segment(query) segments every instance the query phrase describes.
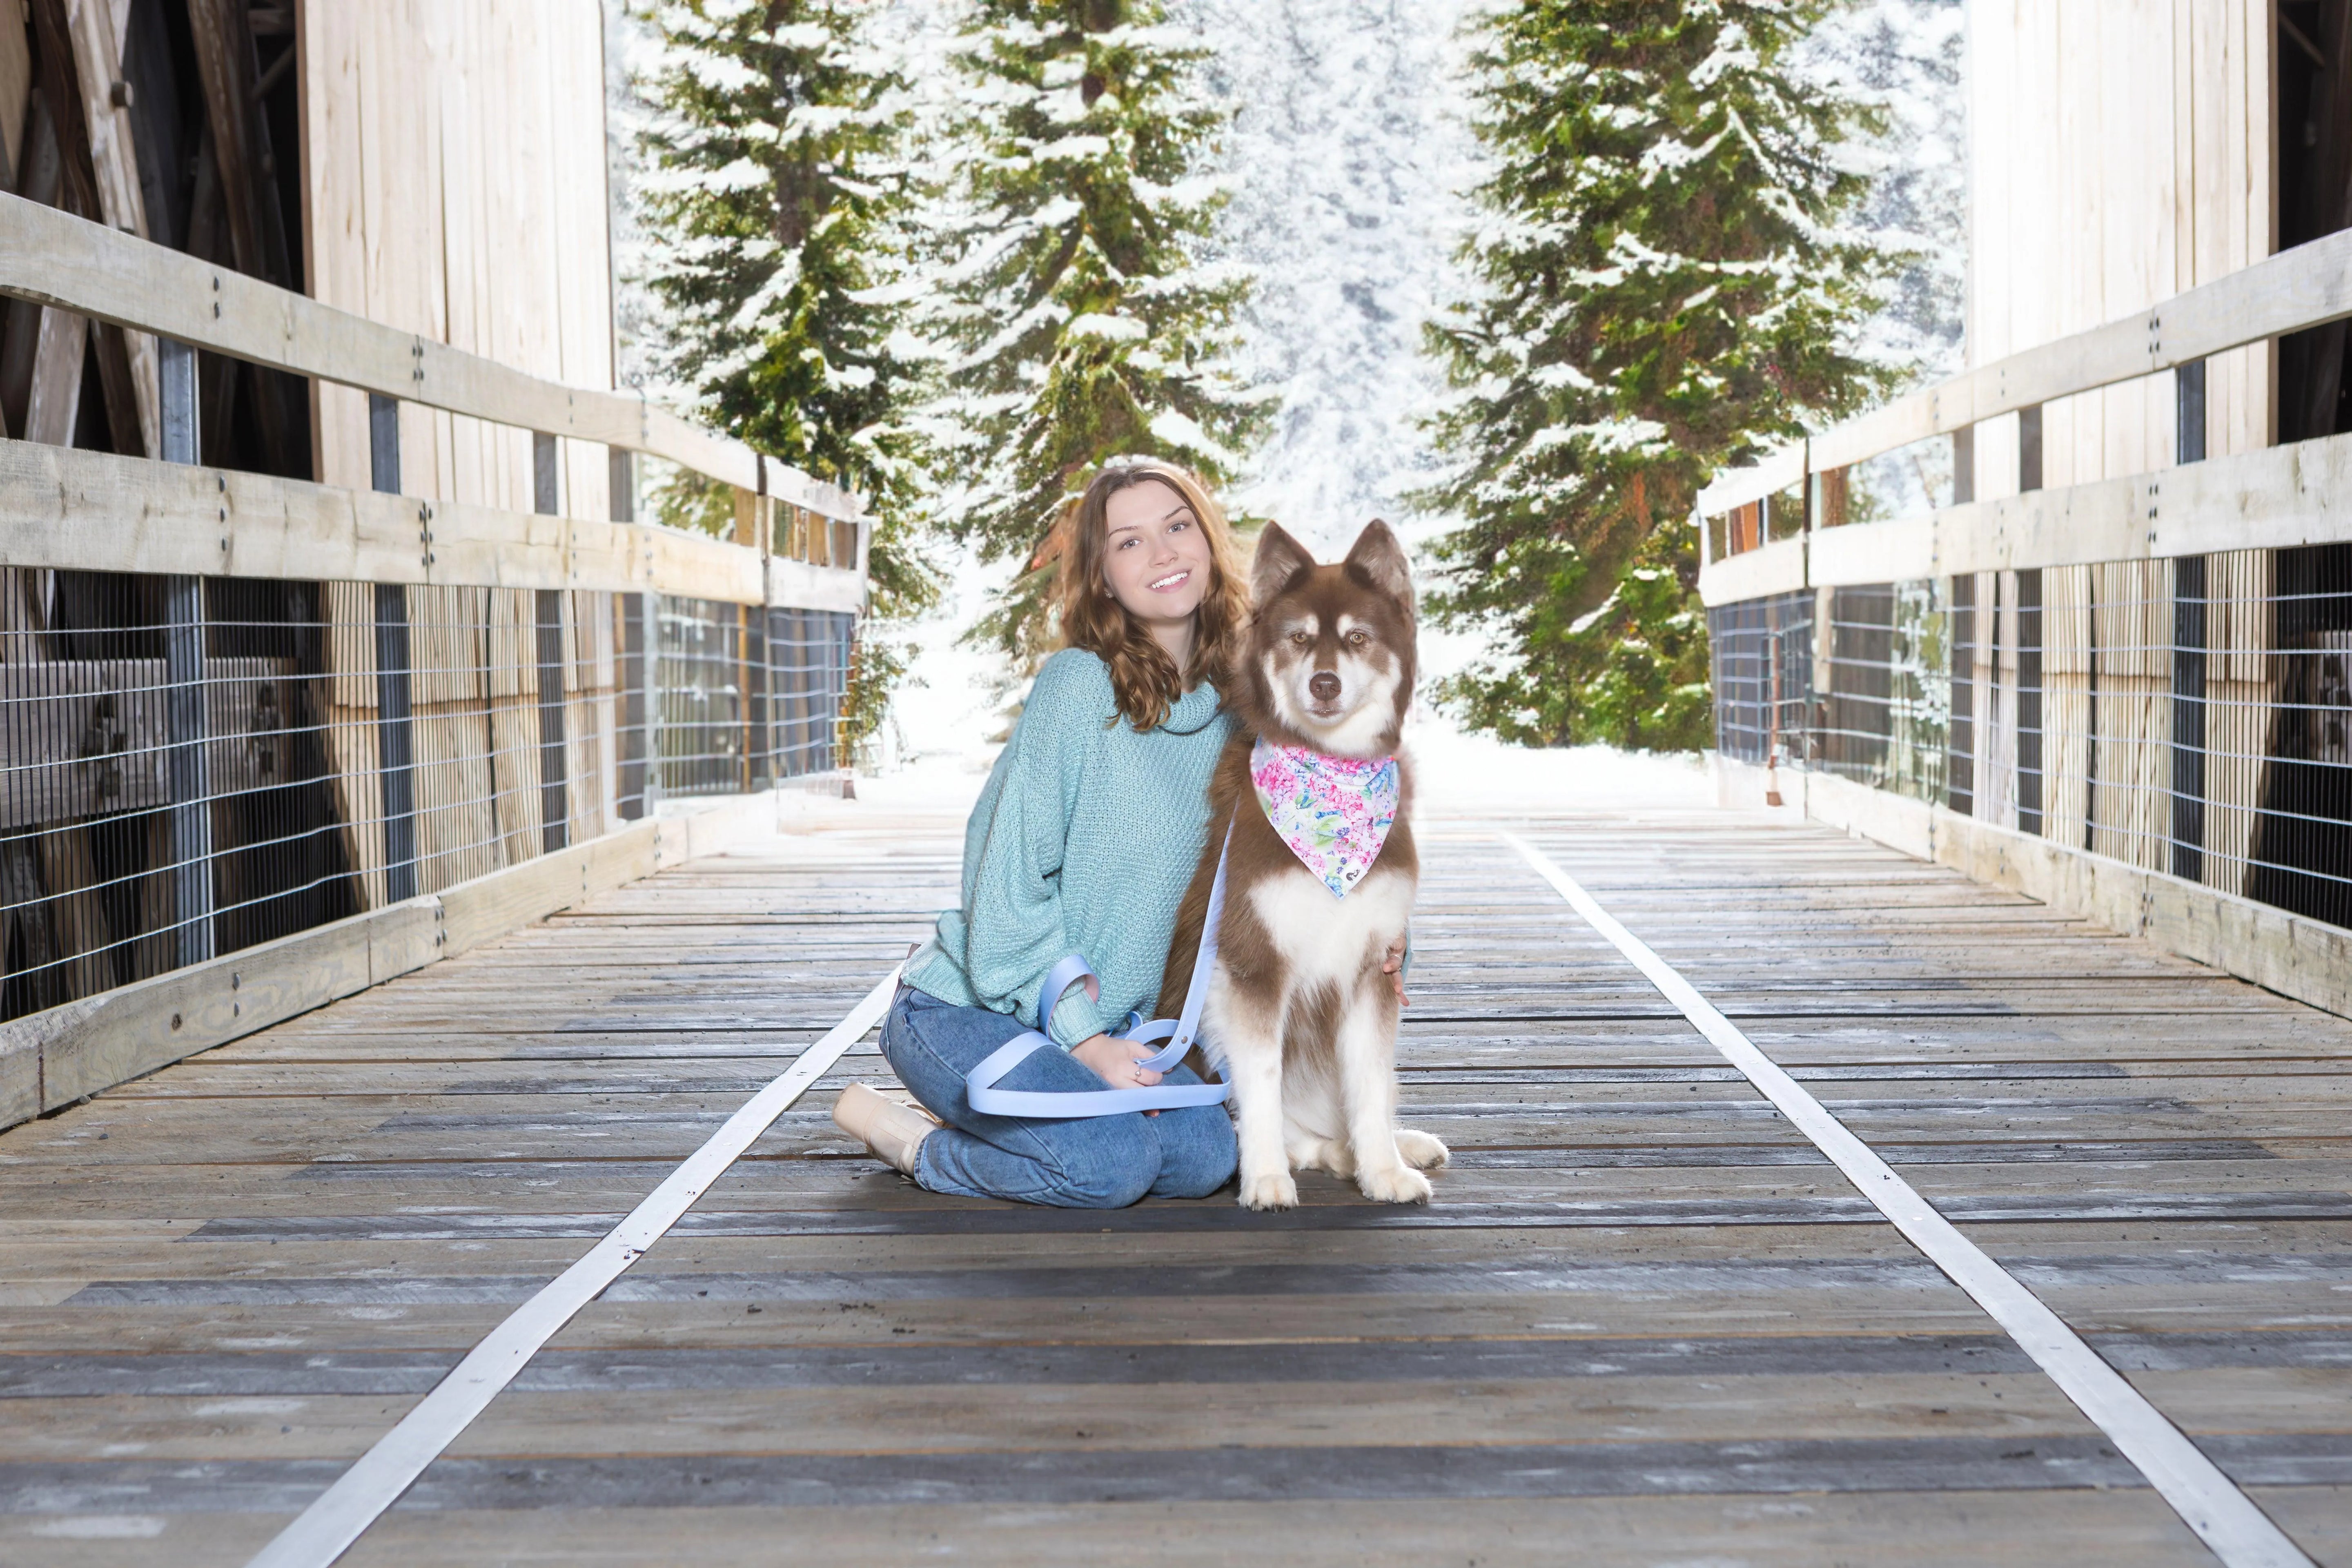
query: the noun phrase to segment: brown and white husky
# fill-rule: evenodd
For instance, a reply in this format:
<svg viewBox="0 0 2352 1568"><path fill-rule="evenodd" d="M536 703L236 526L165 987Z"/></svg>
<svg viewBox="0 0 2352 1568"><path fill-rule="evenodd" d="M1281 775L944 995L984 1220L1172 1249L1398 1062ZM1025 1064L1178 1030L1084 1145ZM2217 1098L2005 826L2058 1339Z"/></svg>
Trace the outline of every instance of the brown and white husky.
<svg viewBox="0 0 2352 1568"><path fill-rule="evenodd" d="M1444 1164L1449 1152L1436 1137L1396 1126L1395 1046L1400 1009L1382 960L1404 933L1417 887L1418 861L1409 820L1412 780L1399 742L1416 674L1415 616L1407 558L1391 529L1378 521L1365 528L1341 564L1321 565L1279 526L1266 527L1253 565L1254 619L1230 697L1243 722L1213 774L1210 840L1181 909L1160 1006L1165 1017L1181 1004L1227 824L1232 824L1222 928L1202 1018L1207 1056L1231 1086L1239 1142L1240 1203L1256 1209L1297 1205L1294 1166L1353 1177L1366 1196L1384 1202L1427 1202L1433 1188L1422 1171ZM1394 758L1379 797L1394 815L1370 866L1323 859L1321 875L1276 828L1253 775L1253 755L1260 760L1259 780L1314 775L1362 781Z"/></svg>

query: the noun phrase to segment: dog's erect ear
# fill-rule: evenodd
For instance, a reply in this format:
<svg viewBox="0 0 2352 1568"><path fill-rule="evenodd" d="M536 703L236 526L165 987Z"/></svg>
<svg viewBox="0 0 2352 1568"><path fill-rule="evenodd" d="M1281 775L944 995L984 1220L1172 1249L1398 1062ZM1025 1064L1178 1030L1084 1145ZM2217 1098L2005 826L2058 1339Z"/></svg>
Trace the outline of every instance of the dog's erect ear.
<svg viewBox="0 0 2352 1568"><path fill-rule="evenodd" d="M1400 542L1384 521L1375 520L1365 527L1350 549L1344 564L1349 573L1411 608L1412 594L1408 558Z"/></svg>
<svg viewBox="0 0 2352 1568"><path fill-rule="evenodd" d="M1251 586L1255 604L1265 605L1286 590L1297 577L1316 565L1313 556L1276 523L1268 522L1260 537L1254 558Z"/></svg>

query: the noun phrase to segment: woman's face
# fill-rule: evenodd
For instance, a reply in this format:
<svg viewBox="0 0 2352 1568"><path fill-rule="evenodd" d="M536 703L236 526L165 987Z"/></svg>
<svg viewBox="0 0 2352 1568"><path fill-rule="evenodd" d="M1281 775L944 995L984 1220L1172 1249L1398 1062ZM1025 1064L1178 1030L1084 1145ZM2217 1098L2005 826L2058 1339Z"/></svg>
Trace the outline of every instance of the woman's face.
<svg viewBox="0 0 2352 1568"><path fill-rule="evenodd" d="M1123 607L1150 626L1165 626L1192 620L1210 585L1211 551L1203 527L1188 502L1171 487L1154 480L1129 485L1108 497L1105 510L1107 533L1105 566L1108 587Z"/></svg>

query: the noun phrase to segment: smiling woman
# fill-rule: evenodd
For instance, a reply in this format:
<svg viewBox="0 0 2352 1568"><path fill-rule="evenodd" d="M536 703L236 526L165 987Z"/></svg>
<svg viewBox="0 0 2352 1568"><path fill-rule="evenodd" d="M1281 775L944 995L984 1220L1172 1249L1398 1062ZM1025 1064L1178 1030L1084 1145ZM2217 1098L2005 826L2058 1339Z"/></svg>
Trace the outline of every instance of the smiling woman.
<svg viewBox="0 0 2352 1568"><path fill-rule="evenodd" d="M1028 1119L974 1111L966 1075L1019 1036L1040 1031L1063 1049L1033 1051L998 1082L1007 1091L1076 1093L1200 1081L1181 1066L1162 1075L1141 1064L1153 1049L1108 1032L1157 998L1179 901L1208 835L1207 783L1233 724L1220 695L1248 615L1247 586L1221 507L1192 473L1158 460L1132 459L1108 466L1065 510L1057 528L1059 620L1067 646L1041 669L966 829L961 907L941 916L934 940L914 957L883 1027L882 1051L920 1108L856 1085L839 1097L834 1119L894 1167L931 1191L1079 1207L1121 1207L1144 1196L1203 1197L1226 1184L1236 1163L1233 1126L1219 1104L1079 1118ZM1066 981L1066 956L1082 955L1096 978L1083 987Z"/></svg>
<svg viewBox="0 0 2352 1568"><path fill-rule="evenodd" d="M1095 652L1108 666L1120 714L1139 729L1151 729L1188 689L1224 678L1248 616L1246 574L1240 566L1222 508L1190 471L1157 461L1132 460L1106 467L1064 519L1056 538L1064 568L1057 588L1062 633L1071 647Z"/></svg>

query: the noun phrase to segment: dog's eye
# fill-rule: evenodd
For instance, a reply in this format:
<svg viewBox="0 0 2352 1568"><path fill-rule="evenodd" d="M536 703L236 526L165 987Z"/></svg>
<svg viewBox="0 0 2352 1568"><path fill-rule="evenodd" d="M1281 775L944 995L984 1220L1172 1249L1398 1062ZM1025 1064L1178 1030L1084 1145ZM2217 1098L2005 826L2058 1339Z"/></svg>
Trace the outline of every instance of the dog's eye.
<svg viewBox="0 0 2352 1568"><path fill-rule="evenodd" d="M1312 639L1306 632L1296 630L1289 634L1288 640L1293 646L1303 647L1308 645Z"/></svg>
<svg viewBox="0 0 2352 1568"><path fill-rule="evenodd" d="M1369 634L1360 628L1350 632L1347 639L1350 646L1360 647L1368 645L1370 639Z"/></svg>

